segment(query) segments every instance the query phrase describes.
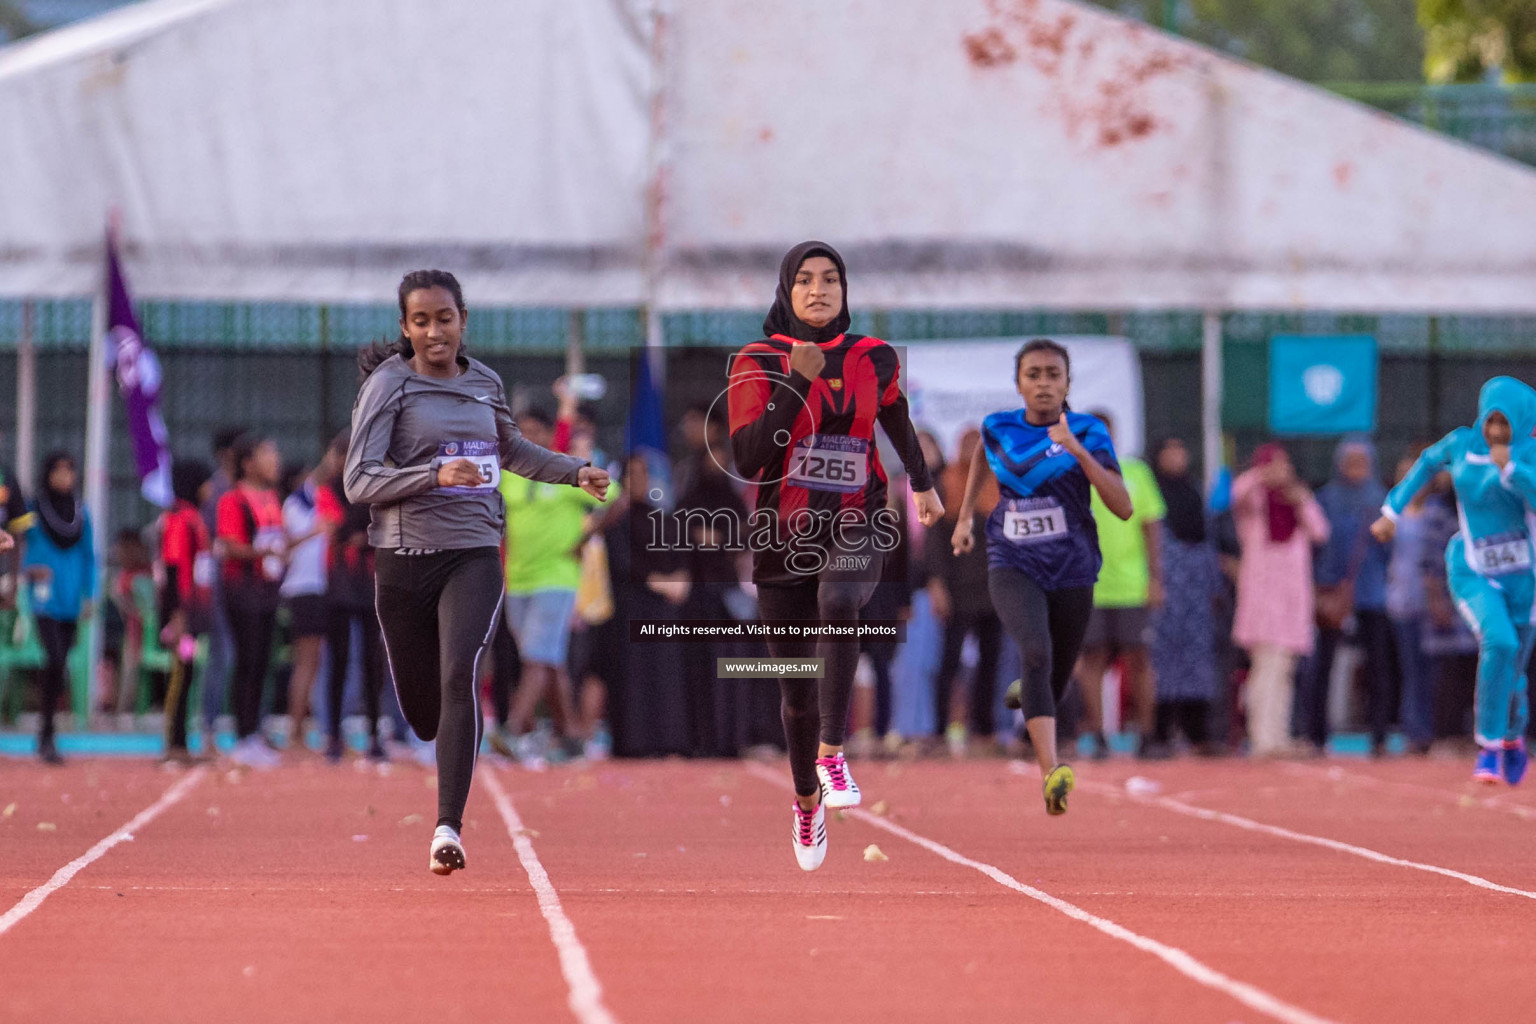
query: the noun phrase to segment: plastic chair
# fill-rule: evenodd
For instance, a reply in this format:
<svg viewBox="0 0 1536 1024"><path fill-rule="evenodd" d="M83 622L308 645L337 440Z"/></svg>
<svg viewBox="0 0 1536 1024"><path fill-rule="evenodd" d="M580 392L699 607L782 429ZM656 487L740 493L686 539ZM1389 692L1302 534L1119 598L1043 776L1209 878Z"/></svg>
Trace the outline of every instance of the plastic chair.
<svg viewBox="0 0 1536 1024"><path fill-rule="evenodd" d="M291 630L291 611L285 603L279 606L276 616L272 648L266 676L263 683L262 716L278 703L280 696L278 689L285 668L291 670L293 656Z"/></svg>
<svg viewBox="0 0 1536 1024"><path fill-rule="evenodd" d="M46 653L37 634L36 618L31 609L30 586L21 586L18 591L17 608L11 625L0 638L0 708L6 699L13 701L12 707L19 703L19 689L11 687L14 672L18 670L39 671L46 663ZM92 674L89 658L89 621L82 621L77 631L76 640L66 658L66 673L71 701L70 709L83 723L89 718Z"/></svg>
<svg viewBox="0 0 1536 1024"><path fill-rule="evenodd" d="M24 586L18 588L17 608L0 614L0 712L13 720L21 707L22 688L13 685L15 672L41 669L46 661L46 654L37 635L36 621L31 612L29 588Z"/></svg>
<svg viewBox="0 0 1536 1024"><path fill-rule="evenodd" d="M67 656L66 669L70 687L71 709L82 723L90 719L90 699L93 682L93 673L89 655L90 621L82 621L77 631L76 641Z"/></svg>
<svg viewBox="0 0 1536 1024"><path fill-rule="evenodd" d="M150 678L153 673L170 673L174 659L174 652L165 647L161 639L161 624L153 579L145 574L133 582L133 596L135 608L141 623L141 653L136 684L136 714L144 714L149 710L151 702Z"/></svg>

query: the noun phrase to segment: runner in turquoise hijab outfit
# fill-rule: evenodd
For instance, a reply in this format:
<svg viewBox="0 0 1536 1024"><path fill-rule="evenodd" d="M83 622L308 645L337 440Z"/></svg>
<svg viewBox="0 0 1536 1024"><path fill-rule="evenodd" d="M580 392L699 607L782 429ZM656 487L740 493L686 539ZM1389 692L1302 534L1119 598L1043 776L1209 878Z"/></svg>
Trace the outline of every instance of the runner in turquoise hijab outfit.
<svg viewBox="0 0 1536 1024"><path fill-rule="evenodd" d="M1536 520L1536 390L1515 378L1500 376L1487 381L1480 393L1476 426L1458 428L1423 453L1403 480L1389 493L1372 533L1383 541L1391 538L1397 518L1412 499L1440 470L1450 471L1458 500L1461 529L1445 551L1450 591L1459 611L1480 640L1476 704L1476 739L1482 748L1472 777L1484 782L1518 784L1529 762L1523 739L1529 716L1526 669L1536 637L1533 613L1536 589L1532 543Z"/></svg>

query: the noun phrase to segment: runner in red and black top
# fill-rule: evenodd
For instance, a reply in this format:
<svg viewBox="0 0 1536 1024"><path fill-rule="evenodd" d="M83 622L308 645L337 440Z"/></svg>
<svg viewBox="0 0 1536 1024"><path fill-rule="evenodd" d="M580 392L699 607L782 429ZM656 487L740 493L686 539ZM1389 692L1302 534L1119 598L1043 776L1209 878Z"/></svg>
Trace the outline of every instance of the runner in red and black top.
<svg viewBox="0 0 1536 1024"><path fill-rule="evenodd" d="M271 656L281 585L288 557L280 503L275 489L282 469L278 449L273 441L246 435L235 446L238 483L219 500L216 514L217 538L223 561L222 585L226 609L235 641L236 662L232 689L238 741L231 757L249 767L272 767L278 759L260 734L262 692Z"/></svg>
<svg viewBox="0 0 1536 1024"><path fill-rule="evenodd" d="M899 364L895 351L878 339L850 334L843 259L830 245L812 240L792 248L782 261L776 298L763 327L768 337L745 347L733 360L728 388L732 447L738 471L756 483L756 500L748 535L754 549L754 578L762 621L855 622L881 578L884 558L899 539L895 515L887 507L887 478L875 445L874 424L878 421L894 444L911 479L920 518L928 526L943 515L899 385ZM823 807L856 807L860 798L842 753L859 645L826 640L769 640L774 657L823 658L823 679L782 679L782 712L795 787L794 850L802 870L819 868L827 850Z"/></svg>
<svg viewBox="0 0 1536 1024"><path fill-rule="evenodd" d="M165 704L166 760L184 763L192 762L187 743L188 693L192 682L197 639L210 625L212 575L214 570L209 533L200 510L204 491L212 476L208 465L195 460L175 462L171 473L175 505L162 516L160 530L161 542L160 559L165 574L159 609L163 644L174 655ZM212 747L210 737L204 748Z"/></svg>
<svg viewBox="0 0 1536 1024"><path fill-rule="evenodd" d="M345 752L343 737L343 702L351 652L352 624L360 626L364 710L371 734L366 756L378 763L388 759L378 729L382 690L386 680L385 661L380 625L375 609L375 552L369 543L370 507L348 501L340 479L317 489L317 504L332 510L338 524L328 551L329 652L328 706L329 734L324 756L333 763L339 763ZM329 450L337 466L345 466L350 444L350 429L333 438Z"/></svg>

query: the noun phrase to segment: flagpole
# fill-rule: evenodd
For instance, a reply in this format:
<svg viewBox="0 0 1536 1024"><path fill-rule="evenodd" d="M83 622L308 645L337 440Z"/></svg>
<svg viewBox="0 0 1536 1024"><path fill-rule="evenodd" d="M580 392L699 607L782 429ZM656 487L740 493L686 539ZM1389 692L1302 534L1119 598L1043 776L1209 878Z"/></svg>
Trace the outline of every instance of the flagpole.
<svg viewBox="0 0 1536 1024"><path fill-rule="evenodd" d="M23 301L22 320L22 331L17 353L16 455L14 467L16 479L13 483L19 484L25 494L35 495L36 427L36 380L35 301L28 299Z"/></svg>
<svg viewBox="0 0 1536 1024"><path fill-rule="evenodd" d="M90 620L88 634L89 670L93 675L99 661L102 644L100 605L105 589L105 564L108 547L108 477L107 472L108 440L111 412L106 356L106 337L109 313L109 286L106 253L104 249L101 276L93 304L92 329L89 347L87 421L84 474L84 503L91 516L95 557L95 574L98 595L97 612ZM109 216L108 239L115 240L119 217L115 208ZM77 714L85 714L88 709L76 709Z"/></svg>

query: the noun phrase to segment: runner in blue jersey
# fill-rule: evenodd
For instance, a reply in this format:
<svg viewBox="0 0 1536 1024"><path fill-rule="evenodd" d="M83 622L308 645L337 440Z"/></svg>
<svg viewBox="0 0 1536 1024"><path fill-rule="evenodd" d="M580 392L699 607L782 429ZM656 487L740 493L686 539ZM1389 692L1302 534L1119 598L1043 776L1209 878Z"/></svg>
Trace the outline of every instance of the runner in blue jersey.
<svg viewBox="0 0 1536 1024"><path fill-rule="evenodd" d="M1480 392L1476 426L1458 428L1422 453L1407 475L1389 494L1371 533L1383 543L1393 539L1396 521L1409 503L1440 471L1449 469L1456 493L1461 529L1450 541L1445 554L1449 587L1460 613L1479 639L1475 736L1481 749L1472 777L1486 783L1518 785L1527 771L1528 759L1524 738L1530 712L1526 672L1536 640L1536 559L1532 543L1536 511L1536 391L1518 379L1502 376L1487 381Z"/></svg>
<svg viewBox="0 0 1536 1024"><path fill-rule="evenodd" d="M1016 358L1016 386L1026 406L987 416L971 467L952 542L957 555L973 548L972 515L985 472L995 475L1002 498L986 522L990 594L1000 620L1021 648L1023 671L1017 698L1042 772L1047 813L1061 815L1075 782L1071 767L1057 761L1056 710L1071 677L1093 607L1093 589L1102 563L1090 501L1095 488L1111 513L1128 520L1133 509L1107 429L1097 418L1069 411L1066 401L1070 385L1070 357L1065 347L1047 339L1035 339L1023 346Z"/></svg>

